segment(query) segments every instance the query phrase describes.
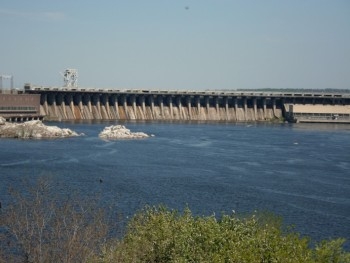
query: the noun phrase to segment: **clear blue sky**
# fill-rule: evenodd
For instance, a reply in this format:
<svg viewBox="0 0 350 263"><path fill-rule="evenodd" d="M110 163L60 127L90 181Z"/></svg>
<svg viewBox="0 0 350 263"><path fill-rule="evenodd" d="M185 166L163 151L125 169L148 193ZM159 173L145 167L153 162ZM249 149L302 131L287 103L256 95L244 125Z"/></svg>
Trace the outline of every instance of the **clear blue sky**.
<svg viewBox="0 0 350 263"><path fill-rule="evenodd" d="M25 82L41 85L60 86L63 82L59 73L66 68L78 68L80 87L166 89L189 89L194 90L217 89L284 88L350 88L350 0L344 0L160 0L91 1L87 0L46 0L38 1L0 0L0 74L14 74L15 86L22 87Z"/></svg>

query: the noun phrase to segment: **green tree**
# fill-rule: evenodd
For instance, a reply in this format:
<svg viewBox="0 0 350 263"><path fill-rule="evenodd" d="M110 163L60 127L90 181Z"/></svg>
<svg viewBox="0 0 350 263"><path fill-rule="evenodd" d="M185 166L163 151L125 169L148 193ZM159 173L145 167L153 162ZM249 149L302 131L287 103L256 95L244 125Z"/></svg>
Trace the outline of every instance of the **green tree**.
<svg viewBox="0 0 350 263"><path fill-rule="evenodd" d="M310 240L290 231L284 231L280 219L270 215L253 215L243 218L234 214L230 215L223 214L219 220L214 216L193 216L190 210L186 208L183 213L160 206L161 207L148 207L139 213L130 221L127 232L124 238L112 246L105 249L103 254L100 258L100 262L254 262L340 262L350 262L349 255L342 247L344 240L340 239L327 242L323 242L314 249L311 248Z"/></svg>

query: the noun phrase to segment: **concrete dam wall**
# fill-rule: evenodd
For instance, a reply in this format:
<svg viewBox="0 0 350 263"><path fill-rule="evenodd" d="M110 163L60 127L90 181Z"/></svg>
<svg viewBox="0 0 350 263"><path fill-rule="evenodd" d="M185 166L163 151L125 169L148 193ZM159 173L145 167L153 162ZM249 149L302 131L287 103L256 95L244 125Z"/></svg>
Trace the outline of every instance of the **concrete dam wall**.
<svg viewBox="0 0 350 263"><path fill-rule="evenodd" d="M168 120L187 121L191 120L198 121L230 121L234 122L255 121L263 121L275 119L283 117L282 106L278 99L271 98L237 97L200 95L170 94L148 94L122 93L116 94L76 92L47 92L41 94L40 114L46 116L45 119L50 120Z"/></svg>
<svg viewBox="0 0 350 263"><path fill-rule="evenodd" d="M257 121L268 121L282 118L291 122L301 121L308 122L350 122L350 114L349 110L350 100L350 93L307 92L274 92L268 91L264 92L256 91L170 91L148 90L119 90L91 89L60 87L62 88L35 86L28 83L24 85L24 94L29 96L34 95L41 100L35 108L35 116L49 120L139 120L192 121L223 121L234 122ZM3 110L7 111L12 110L15 115L10 118L14 121L25 121L22 112L17 112L19 108L27 109L23 103L19 105L13 102L9 108L3 105Z"/></svg>

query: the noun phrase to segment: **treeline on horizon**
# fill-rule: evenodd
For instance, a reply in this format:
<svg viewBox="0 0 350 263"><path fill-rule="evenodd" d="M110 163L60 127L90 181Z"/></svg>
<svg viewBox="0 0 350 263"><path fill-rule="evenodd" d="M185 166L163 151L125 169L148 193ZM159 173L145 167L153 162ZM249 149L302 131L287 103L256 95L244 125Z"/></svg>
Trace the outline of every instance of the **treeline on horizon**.
<svg viewBox="0 0 350 263"><path fill-rule="evenodd" d="M257 91L262 91L281 92L298 92L303 93L310 92L331 93L350 93L350 89L335 89L331 88L323 89L288 89L290 88L282 89L264 88L262 89L250 89L248 90ZM243 91L245 89L236 89L239 91Z"/></svg>
<svg viewBox="0 0 350 263"><path fill-rule="evenodd" d="M350 88L348 89L337 89L333 88L321 89L303 89L287 88L283 88L279 89L275 88L260 88L258 89L219 89L222 91L248 91L267 92L285 92L308 93L313 93L317 92L322 93L350 93Z"/></svg>
<svg viewBox="0 0 350 263"><path fill-rule="evenodd" d="M59 197L52 193L52 185L44 180L40 180L37 184L25 191L10 190L11 204L0 209L0 262L118 262L264 262L302 262L337 263L350 262L350 253L343 248L345 239L340 238L313 243L308 237L304 237L293 231L293 228L283 226L281 219L268 213L255 213L245 217L234 214L223 214L219 217L214 215L208 216L194 216L188 207L181 212L162 206L147 207L135 214L133 218L129 220L125 231L120 237L117 233L122 224L114 209L108 211L107 207L101 208L98 199L73 196Z"/></svg>

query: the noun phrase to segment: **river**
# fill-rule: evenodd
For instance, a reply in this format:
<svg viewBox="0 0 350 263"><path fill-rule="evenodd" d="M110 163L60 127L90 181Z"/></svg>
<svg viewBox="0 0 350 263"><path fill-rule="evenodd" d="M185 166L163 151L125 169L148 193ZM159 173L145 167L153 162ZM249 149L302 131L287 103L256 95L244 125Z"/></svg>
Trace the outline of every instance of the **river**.
<svg viewBox="0 0 350 263"><path fill-rule="evenodd" d="M182 210L187 204L194 214L203 215L219 214L223 212L250 213L254 211L269 211L282 216L285 224L295 226L295 230L316 240L338 237L350 238L350 125L324 124L237 123L129 122L123 123L132 131L142 131L155 136L147 139L137 140L105 141L98 138L98 134L103 128L117 122L58 122L46 124L72 129L86 136L64 139L36 140L0 139L0 200L4 208L9 202L8 189L25 187L21 182L34 182L38 177L46 176L61 187L54 188L63 195L74 190L83 196L100 195L106 205L114 204L125 219L129 218L138 210L145 206L163 204L171 208ZM349 241L345 247L350 248Z"/></svg>

